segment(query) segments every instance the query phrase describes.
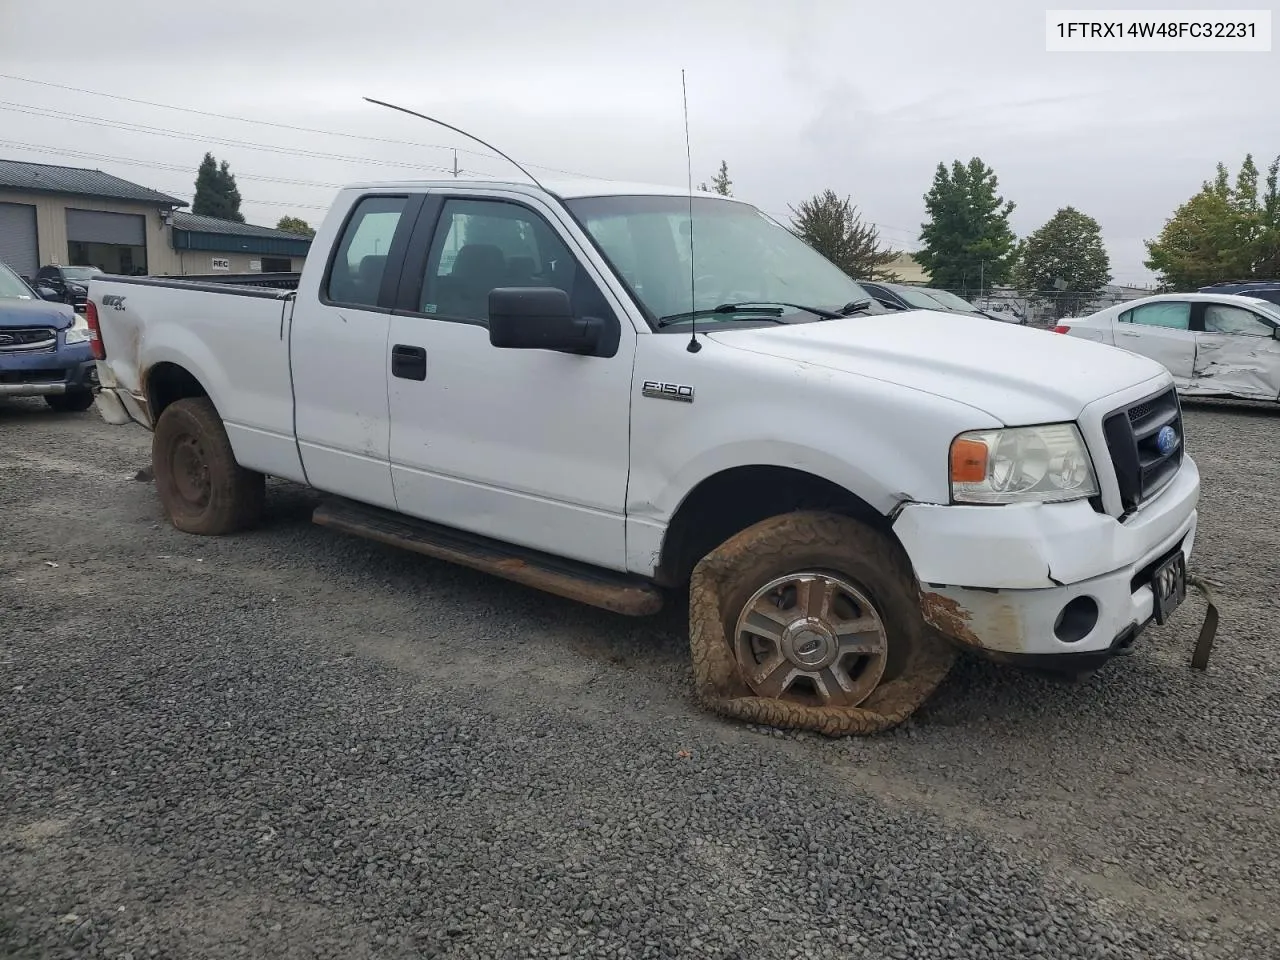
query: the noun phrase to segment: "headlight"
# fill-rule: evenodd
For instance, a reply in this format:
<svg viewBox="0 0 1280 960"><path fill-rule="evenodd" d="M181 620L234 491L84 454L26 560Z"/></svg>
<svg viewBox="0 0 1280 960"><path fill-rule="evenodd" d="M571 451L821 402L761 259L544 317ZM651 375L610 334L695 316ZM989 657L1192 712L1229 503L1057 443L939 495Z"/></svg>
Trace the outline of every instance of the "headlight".
<svg viewBox="0 0 1280 960"><path fill-rule="evenodd" d="M1075 424L1063 423L1039 426L977 431L961 434L952 442L950 454L950 476L952 499L958 503L984 504L1043 503L1076 500L1097 495L1099 490L1091 459Z"/></svg>
<svg viewBox="0 0 1280 960"><path fill-rule="evenodd" d="M73 325L65 331L64 338L64 343L69 346L90 341L90 329L84 316L77 314Z"/></svg>

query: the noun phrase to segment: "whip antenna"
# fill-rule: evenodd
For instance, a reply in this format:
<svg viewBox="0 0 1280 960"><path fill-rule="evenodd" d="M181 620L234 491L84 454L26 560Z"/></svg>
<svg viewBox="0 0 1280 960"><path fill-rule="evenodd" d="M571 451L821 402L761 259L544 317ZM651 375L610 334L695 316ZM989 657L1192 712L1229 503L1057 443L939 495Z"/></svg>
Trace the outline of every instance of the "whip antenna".
<svg viewBox="0 0 1280 960"><path fill-rule="evenodd" d="M690 302L691 337L687 348L688 352L695 353L701 349L701 345L696 338L696 328L697 324L695 287L696 283L696 267L694 259L693 187L691 152L687 99L687 86L683 67L681 71L684 121L686 138L686 151L688 182L690 283L691 304Z"/></svg>
<svg viewBox="0 0 1280 960"><path fill-rule="evenodd" d="M531 173L515 160L494 146L459 128L437 119L407 108L364 96L365 101L410 115L437 124L471 139L492 151L513 165L532 181L537 187L545 192L549 192Z"/></svg>

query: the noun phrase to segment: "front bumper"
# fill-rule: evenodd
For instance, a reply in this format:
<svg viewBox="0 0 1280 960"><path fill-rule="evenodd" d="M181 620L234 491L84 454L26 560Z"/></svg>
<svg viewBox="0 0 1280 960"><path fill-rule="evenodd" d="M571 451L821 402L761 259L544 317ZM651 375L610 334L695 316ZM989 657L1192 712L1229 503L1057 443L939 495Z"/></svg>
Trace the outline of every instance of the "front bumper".
<svg viewBox="0 0 1280 960"><path fill-rule="evenodd" d="M37 355L0 355L0 397L30 397L62 394L97 390L98 384L97 368L89 350L75 351L68 349Z"/></svg>
<svg viewBox="0 0 1280 960"><path fill-rule="evenodd" d="M1125 646L1152 620L1155 598L1148 580L1153 569L1178 550L1189 560L1195 540L1200 479L1196 463L1188 456L1167 488L1124 522L1095 511L1087 502L1009 507L908 505L899 514L894 527L912 562L920 585L925 621L956 642L1000 660L1021 660L1055 667L1069 663L1082 670L1091 669Z"/></svg>

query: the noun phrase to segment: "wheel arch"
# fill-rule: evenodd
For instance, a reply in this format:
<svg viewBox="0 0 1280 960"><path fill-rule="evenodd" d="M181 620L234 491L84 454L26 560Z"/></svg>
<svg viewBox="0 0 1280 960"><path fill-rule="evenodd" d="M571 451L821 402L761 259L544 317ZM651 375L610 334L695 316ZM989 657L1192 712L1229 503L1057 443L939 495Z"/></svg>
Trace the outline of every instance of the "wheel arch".
<svg viewBox="0 0 1280 960"><path fill-rule="evenodd" d="M166 407L180 399L199 397L212 397L204 384L181 363L170 360L163 360L151 365L145 372L142 385L152 423L156 423Z"/></svg>
<svg viewBox="0 0 1280 960"><path fill-rule="evenodd" d="M825 510L854 518L885 535L906 556L906 552L893 530L891 517L872 506L868 501L838 483L811 472L792 467L760 464L729 467L700 480L683 498L666 527L653 579L662 586L677 587L687 583L694 564L718 545L753 524L770 517L800 510Z"/></svg>

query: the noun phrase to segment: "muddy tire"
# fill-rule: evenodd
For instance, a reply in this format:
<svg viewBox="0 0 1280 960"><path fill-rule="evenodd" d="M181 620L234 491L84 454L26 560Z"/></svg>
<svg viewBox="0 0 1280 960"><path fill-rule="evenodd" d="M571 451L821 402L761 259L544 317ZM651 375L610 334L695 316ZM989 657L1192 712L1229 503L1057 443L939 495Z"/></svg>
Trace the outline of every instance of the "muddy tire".
<svg viewBox="0 0 1280 960"><path fill-rule="evenodd" d="M163 507L174 527L184 532L201 535L221 535L251 528L261 520L265 497L265 476L238 465L222 422L212 402L206 397L179 399L164 409L154 431L152 449L154 482Z"/></svg>
<svg viewBox="0 0 1280 960"><path fill-rule="evenodd" d="M53 411L61 413L82 412L87 410L93 405L95 397L92 391L84 390L70 392L63 394L44 395L45 402Z"/></svg>
<svg viewBox="0 0 1280 960"><path fill-rule="evenodd" d="M761 521L731 538L696 564L690 582L690 642L698 697L708 708L725 717L778 727L812 730L829 736L868 735L892 728L910 716L942 682L956 658L953 646L926 626L920 612L918 587L904 552L886 536L849 517L817 512L794 512Z"/></svg>

